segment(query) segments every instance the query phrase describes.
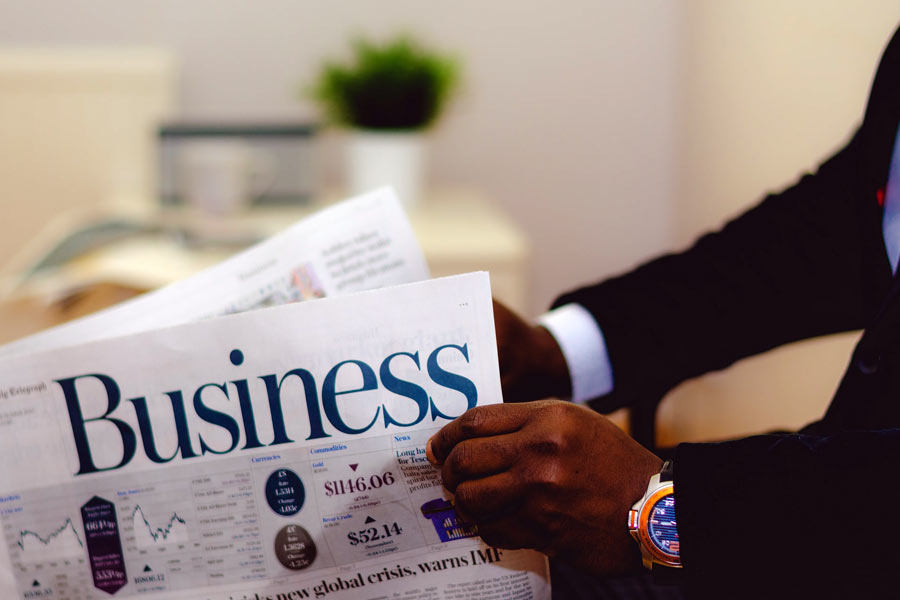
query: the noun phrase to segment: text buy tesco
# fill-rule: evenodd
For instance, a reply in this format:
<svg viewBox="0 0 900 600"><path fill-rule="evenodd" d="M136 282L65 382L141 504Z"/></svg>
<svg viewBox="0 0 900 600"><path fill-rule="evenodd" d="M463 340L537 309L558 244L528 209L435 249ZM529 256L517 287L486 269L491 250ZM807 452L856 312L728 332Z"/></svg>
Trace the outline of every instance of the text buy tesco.
<svg viewBox="0 0 900 600"><path fill-rule="evenodd" d="M460 415L443 413L422 386L396 376L391 367L404 361L422 371L418 352L395 352L382 360L377 373L369 364L360 360L345 360L332 366L322 381L320 399L314 375L305 368L296 368L281 375L267 374L257 376L265 390L274 438L263 441L258 435L248 378L232 380L226 383L203 383L192 393L192 402L186 404L183 390L165 391L159 399L170 404L177 444L173 452L167 449L164 457L155 441L148 400L145 396L129 398L123 403L119 385L113 377L98 373L86 374L55 380L64 393L79 463L77 475L118 469L128 464L136 455L139 433L142 449L147 458L156 463L165 463L179 457L186 459L208 454L226 454L235 450L243 436L243 450L293 443L287 432L281 397L286 386L302 385L309 431L308 440L332 437L329 430L352 435L366 433L380 421L384 426L411 427L427 418L451 420ZM351 427L344 421L337 401L339 396L378 389L379 379L382 387L389 392L412 402L416 417L404 422L395 418L384 404L373 406L371 421L363 427ZM443 344L431 352L425 362L426 374L434 384L458 392L464 396L467 409L477 405L477 388L471 379L441 367L438 356L456 354L469 363L469 345ZM103 427L105 436L115 431L121 438L122 456L116 464L101 466L95 464L91 449L91 432L97 433ZM97 381L105 391L106 409L100 416L84 416L79 395L88 381L93 381L93 389L98 390ZM196 446L188 424L187 407L202 421L226 432L231 445L215 444L198 432ZM212 393L231 401L236 395L240 418L212 408L205 401ZM352 371L361 376L362 386L351 389L337 389L338 372ZM230 361L235 367L243 363L243 353L237 349L230 353ZM122 418L126 410L132 410L138 426L138 432Z"/></svg>

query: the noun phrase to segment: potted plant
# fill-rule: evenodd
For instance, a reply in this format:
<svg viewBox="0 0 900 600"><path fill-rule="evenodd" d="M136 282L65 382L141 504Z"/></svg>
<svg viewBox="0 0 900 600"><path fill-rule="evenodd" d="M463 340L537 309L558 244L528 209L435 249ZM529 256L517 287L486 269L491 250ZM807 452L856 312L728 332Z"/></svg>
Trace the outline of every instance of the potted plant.
<svg viewBox="0 0 900 600"><path fill-rule="evenodd" d="M356 193L384 185L392 185L405 206L410 207L420 200L424 177L425 145L423 132L438 118L458 79L458 65L454 58L433 52L409 37L402 36L381 44L363 38L354 41L351 61L344 63L329 61L324 64L311 93L331 122L353 129L346 150L347 182L351 192Z"/></svg>

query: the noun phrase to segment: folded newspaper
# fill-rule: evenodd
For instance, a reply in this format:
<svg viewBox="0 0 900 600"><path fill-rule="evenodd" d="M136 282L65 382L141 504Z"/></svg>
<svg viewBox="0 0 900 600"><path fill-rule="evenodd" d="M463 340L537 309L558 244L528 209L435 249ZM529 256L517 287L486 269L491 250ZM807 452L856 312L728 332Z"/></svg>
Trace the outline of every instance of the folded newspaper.
<svg viewBox="0 0 900 600"><path fill-rule="evenodd" d="M469 408L501 400L488 276L485 272L407 284L428 274L409 226L390 191L382 190L322 212L253 249L191 279L102 313L0 349L0 514L4 543L0 545L0 598L61 598L74 600L115 596L169 599L274 600L308 598L494 599L550 597L547 557L533 551L492 549L477 538L477 527L459 518L437 472L425 458L425 442L434 432ZM229 314L287 301L293 304ZM296 301L334 295L312 303Z"/></svg>

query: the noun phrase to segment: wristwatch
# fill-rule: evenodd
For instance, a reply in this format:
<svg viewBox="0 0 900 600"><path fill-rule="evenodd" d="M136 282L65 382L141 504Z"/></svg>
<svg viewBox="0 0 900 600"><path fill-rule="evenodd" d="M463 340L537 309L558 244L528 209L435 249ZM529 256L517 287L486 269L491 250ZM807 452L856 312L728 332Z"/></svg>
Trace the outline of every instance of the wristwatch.
<svg viewBox="0 0 900 600"><path fill-rule="evenodd" d="M655 580L664 583L677 582L680 578L681 563L680 558L680 546L676 522L672 461L666 461L663 465L661 472L651 477L645 495L633 505L628 517L628 527L631 534L639 544L644 566L652 571Z"/></svg>

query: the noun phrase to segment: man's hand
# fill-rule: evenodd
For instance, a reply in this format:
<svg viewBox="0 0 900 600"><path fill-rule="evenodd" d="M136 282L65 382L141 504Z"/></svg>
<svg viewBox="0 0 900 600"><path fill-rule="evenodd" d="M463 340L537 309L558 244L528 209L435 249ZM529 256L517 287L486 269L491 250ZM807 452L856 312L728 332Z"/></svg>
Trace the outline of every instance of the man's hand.
<svg viewBox="0 0 900 600"><path fill-rule="evenodd" d="M542 327L528 324L523 319L495 300L493 305L502 389L505 402L523 402L551 397L565 398L571 395L571 383L567 365L561 350L550 332Z"/></svg>
<svg viewBox="0 0 900 600"><path fill-rule="evenodd" d="M627 529L627 511L644 493L650 477L661 469L661 460L641 446L604 417L586 408L560 401L543 401L524 404L501 404L473 408L435 434L428 443L428 459L441 467L444 486L455 495L456 507L463 517L476 523L485 543L503 548L533 548L597 575L621 574L641 568L639 552Z"/></svg>

